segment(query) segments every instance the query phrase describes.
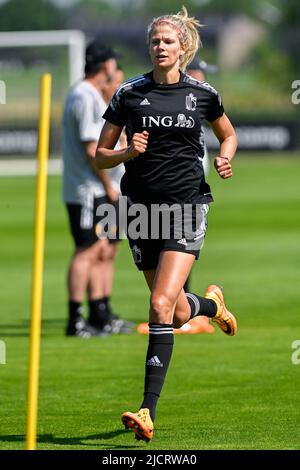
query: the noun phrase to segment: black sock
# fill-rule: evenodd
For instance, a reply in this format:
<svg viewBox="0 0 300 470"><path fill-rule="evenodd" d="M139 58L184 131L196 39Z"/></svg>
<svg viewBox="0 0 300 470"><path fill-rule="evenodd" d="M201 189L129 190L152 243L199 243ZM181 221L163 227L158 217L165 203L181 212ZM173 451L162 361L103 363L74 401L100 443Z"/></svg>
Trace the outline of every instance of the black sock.
<svg viewBox="0 0 300 470"><path fill-rule="evenodd" d="M70 300L69 301L69 318L71 322L76 322L81 315L82 313L82 303Z"/></svg>
<svg viewBox="0 0 300 470"><path fill-rule="evenodd" d="M103 297L103 299L102 299L106 306L106 309L109 314L110 317L113 317L113 313L110 301L110 296L106 296L108 297Z"/></svg>
<svg viewBox="0 0 300 470"><path fill-rule="evenodd" d="M146 358L145 383L144 392L144 399L141 408L149 408L151 418L154 422L157 402L164 383L169 364L171 359L173 348L174 339L173 332L173 324L163 324L149 323L149 343Z"/></svg>
<svg viewBox="0 0 300 470"><path fill-rule="evenodd" d="M102 299L101 299L105 305L105 306L107 310L111 310L110 299L110 297L104 296L106 297L102 297Z"/></svg>
<svg viewBox="0 0 300 470"><path fill-rule="evenodd" d="M107 310L107 305L106 298L101 298L93 300L89 300L89 317L88 321L91 325L95 327L102 328L109 319L109 313Z"/></svg>
<svg viewBox="0 0 300 470"><path fill-rule="evenodd" d="M217 311L217 304L211 299L207 299L191 293L186 293L186 296L188 301L191 308L191 315L190 319L200 315L204 315L208 317L213 317L216 315Z"/></svg>

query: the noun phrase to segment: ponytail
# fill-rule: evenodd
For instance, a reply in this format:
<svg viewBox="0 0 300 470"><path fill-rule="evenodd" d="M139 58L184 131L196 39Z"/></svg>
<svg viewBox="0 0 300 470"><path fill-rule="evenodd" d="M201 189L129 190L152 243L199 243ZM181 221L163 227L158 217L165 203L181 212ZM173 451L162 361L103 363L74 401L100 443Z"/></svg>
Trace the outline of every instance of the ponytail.
<svg viewBox="0 0 300 470"><path fill-rule="evenodd" d="M200 37L198 30L201 26L199 21L193 17L189 17L187 10L183 5L181 10L174 16L179 18L180 20L185 26L187 30L187 35L188 35L186 43L182 45L185 46L185 52L182 56L180 63L181 69L185 70L188 64L192 61L196 54L198 50L202 45Z"/></svg>

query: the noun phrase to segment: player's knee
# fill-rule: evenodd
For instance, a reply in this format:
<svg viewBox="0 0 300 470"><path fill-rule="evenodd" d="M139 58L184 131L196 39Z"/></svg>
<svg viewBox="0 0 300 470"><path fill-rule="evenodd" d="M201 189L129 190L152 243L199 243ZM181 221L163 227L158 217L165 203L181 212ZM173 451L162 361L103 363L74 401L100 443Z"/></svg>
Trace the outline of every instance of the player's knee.
<svg viewBox="0 0 300 470"><path fill-rule="evenodd" d="M160 323L170 323L172 315L172 304L170 300L165 295L153 293L150 300L150 321Z"/></svg>

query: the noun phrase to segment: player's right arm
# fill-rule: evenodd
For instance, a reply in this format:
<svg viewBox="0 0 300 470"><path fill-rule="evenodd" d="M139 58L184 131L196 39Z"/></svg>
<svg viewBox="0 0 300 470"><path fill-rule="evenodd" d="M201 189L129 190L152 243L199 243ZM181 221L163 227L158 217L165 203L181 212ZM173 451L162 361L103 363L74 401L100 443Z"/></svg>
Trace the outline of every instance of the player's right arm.
<svg viewBox="0 0 300 470"><path fill-rule="evenodd" d="M132 138L130 145L125 148L117 150L113 150L119 138L122 131L122 127L117 126L107 121L106 122L101 132L97 147L95 158L95 164L98 169L105 169L114 167L121 163L127 162L129 160L138 157L140 153L144 153L147 149L148 137L148 132L144 131L141 133L135 133Z"/></svg>

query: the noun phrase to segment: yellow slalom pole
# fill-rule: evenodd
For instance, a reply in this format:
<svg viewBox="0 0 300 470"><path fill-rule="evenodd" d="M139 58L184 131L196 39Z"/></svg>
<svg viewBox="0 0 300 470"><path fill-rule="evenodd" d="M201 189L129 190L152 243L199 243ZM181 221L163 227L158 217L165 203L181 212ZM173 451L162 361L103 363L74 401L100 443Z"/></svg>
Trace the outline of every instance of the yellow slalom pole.
<svg viewBox="0 0 300 470"><path fill-rule="evenodd" d="M28 387L27 406L26 450L36 450L36 444L37 414L38 406L39 372L40 350L41 316L42 300L43 278L44 247L45 243L45 226L46 204L47 180L47 168L49 148L50 118L51 96L51 86L52 78L50 74L44 74L41 79L40 98L39 132L38 139L38 168L36 198L34 245L33 274L32 297L32 312L30 333Z"/></svg>

